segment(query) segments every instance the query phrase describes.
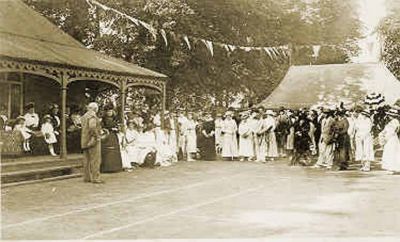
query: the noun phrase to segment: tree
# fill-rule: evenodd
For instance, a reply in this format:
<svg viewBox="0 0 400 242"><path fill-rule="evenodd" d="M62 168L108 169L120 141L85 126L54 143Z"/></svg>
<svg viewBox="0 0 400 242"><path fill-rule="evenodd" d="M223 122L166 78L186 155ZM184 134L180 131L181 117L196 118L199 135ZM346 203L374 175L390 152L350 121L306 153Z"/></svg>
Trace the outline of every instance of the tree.
<svg viewBox="0 0 400 242"><path fill-rule="evenodd" d="M160 36L156 39L144 28L101 8L90 8L86 1L78 0L39 1L24 0L58 26L88 47L145 67L164 73L170 77L168 88L169 107L183 106L191 108L201 108L221 104L228 105L237 94L244 96L251 103L256 103L268 96L279 83L289 67L289 59L283 55L273 60L263 51L249 51L239 50L229 53L223 48L214 45L214 57L209 53L202 42L191 39L192 49L188 49L181 36L173 33L183 33L191 36L219 42L245 46L277 46L290 44L293 48L292 64L308 64L312 62L318 64L347 62L353 54L357 52L356 41L360 36L360 23L356 16L354 0L349 1L335 0L219 0L140 0L136 1L120 0L100 0L106 5L150 23L157 28L164 28L168 34L168 47ZM335 47L322 48L318 60L313 59L310 44L329 44Z"/></svg>
<svg viewBox="0 0 400 242"><path fill-rule="evenodd" d="M397 1L388 0L387 4L389 10L389 14L381 23L379 27L379 32L381 36L384 43L383 44L382 58L386 65L393 74L399 79L400 79L400 27L400 3Z"/></svg>

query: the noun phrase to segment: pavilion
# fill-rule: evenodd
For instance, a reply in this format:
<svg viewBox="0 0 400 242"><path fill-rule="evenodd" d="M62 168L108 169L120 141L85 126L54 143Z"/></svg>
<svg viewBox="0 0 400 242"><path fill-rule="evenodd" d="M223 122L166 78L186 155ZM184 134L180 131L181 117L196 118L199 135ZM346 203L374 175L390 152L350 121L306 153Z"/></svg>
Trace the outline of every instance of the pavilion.
<svg viewBox="0 0 400 242"><path fill-rule="evenodd" d="M111 57L96 51L88 49L79 42L67 34L31 8L19 0L0 1L0 77L1 103L7 107L8 118L13 118L22 114L24 103L36 98L45 100L55 98L51 94L57 92L57 103L61 104L61 114L66 114L67 102L67 91L71 83L82 81L95 81L109 84L120 90L122 110L125 110L126 89L130 86L142 86L154 89L162 93L162 115L165 109L166 89L167 76L138 66L116 58ZM61 115L61 158L65 160L67 156L66 141L66 115ZM56 89L46 90L46 82L56 86ZM37 89L38 85L43 86L42 90ZM35 84L31 84L35 78Z"/></svg>

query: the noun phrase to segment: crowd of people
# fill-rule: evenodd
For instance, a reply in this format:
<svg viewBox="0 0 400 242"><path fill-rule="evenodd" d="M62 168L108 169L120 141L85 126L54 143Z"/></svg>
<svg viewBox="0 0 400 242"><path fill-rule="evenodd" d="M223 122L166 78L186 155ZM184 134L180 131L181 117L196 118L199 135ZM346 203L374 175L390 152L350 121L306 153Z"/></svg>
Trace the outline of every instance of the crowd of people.
<svg viewBox="0 0 400 242"><path fill-rule="evenodd" d="M267 109L260 107L240 111L230 110L223 112L193 112L181 109L172 112L145 114L138 112L127 112L122 122L113 105L106 105L103 109L95 129L86 134L84 122L92 116L97 118L98 106L95 102L87 106L93 110L90 117L83 116L79 108L73 108L68 112L67 125L68 149L80 152L95 143L99 143L100 153L97 157L101 172L131 171L140 166L169 166L180 160L192 161L196 159L203 160L214 160L218 159L248 161L263 163L286 157L290 165L299 165L336 170L346 170L351 162L361 163L360 170L366 172L371 170L371 162L376 161L375 153L383 150L381 164L383 169L396 173L400 171L400 143L399 139L400 127L400 114L398 108L389 106L369 107L357 106L351 109L345 109L343 105L333 108L323 107L312 109L289 110L283 107L278 110ZM26 112L23 116L19 116L12 127L7 127L6 122L2 122L2 129L11 129L20 133L23 138L22 147L27 152L32 151L30 141L33 136L41 138L47 146L49 155L56 156L58 147L60 131L59 105L52 105L47 113L40 119L32 102L25 106ZM85 124L90 128L94 124ZM90 139L84 136L96 137ZM76 142L80 138L82 143Z"/></svg>

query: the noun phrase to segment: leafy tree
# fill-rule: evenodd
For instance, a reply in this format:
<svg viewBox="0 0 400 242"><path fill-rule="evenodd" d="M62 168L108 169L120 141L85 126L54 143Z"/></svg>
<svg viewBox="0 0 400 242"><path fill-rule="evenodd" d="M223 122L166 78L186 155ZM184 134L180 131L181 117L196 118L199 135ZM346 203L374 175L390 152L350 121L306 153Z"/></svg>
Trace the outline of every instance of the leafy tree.
<svg viewBox="0 0 400 242"><path fill-rule="evenodd" d="M400 80L400 18L400 2L391 0L387 0L387 5L390 12L388 16L382 21L379 27L379 32L383 40L383 49L382 58L385 63L391 72Z"/></svg>
<svg viewBox="0 0 400 242"><path fill-rule="evenodd" d="M360 36L360 24L355 11L355 1L329 0L199 0L103 0L99 1L120 11L148 22L157 28L164 28L168 34L168 47L159 34L156 39L144 28L101 8L90 8L86 1L78 0L25 0L27 3L86 46L163 73L170 77L168 84L168 105L172 108L179 106L191 108L202 108L214 106L228 106L238 94L246 98L246 105L260 101L269 95L282 79L290 64L289 59L283 55L273 60L263 51L252 51L236 50L230 53L218 46L214 46L214 57L210 54L201 41L192 40L192 50L188 49L181 36L173 33L184 33L190 36L207 39L218 42L247 46L276 46L289 44L292 48L291 64L310 64L343 63L349 61L350 57L357 52L356 41ZM328 44L336 47L322 47L318 60L312 57L312 50L309 46L314 44Z"/></svg>

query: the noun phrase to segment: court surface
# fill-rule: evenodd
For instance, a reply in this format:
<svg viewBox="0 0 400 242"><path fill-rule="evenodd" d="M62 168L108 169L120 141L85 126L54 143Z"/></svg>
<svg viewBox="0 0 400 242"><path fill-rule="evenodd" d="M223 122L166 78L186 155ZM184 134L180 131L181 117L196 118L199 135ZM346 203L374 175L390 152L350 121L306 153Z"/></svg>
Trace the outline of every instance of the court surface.
<svg viewBox="0 0 400 242"><path fill-rule="evenodd" d="M382 171L363 173L357 171L337 172L324 171L301 167L288 167L285 161L277 161L266 164L221 161L209 162L181 162L171 167L154 169L140 169L130 173L124 173L101 175L106 182L102 185L83 183L81 178L2 189L2 239L149 239L258 238L269 238L364 237L388 236L395 237L400 236L400 176L388 175Z"/></svg>

